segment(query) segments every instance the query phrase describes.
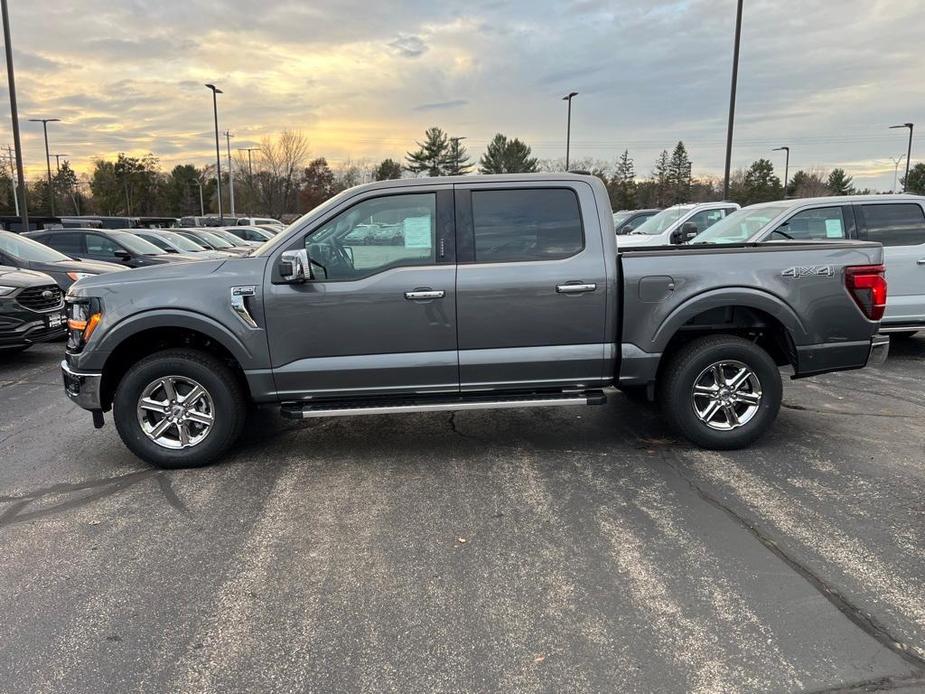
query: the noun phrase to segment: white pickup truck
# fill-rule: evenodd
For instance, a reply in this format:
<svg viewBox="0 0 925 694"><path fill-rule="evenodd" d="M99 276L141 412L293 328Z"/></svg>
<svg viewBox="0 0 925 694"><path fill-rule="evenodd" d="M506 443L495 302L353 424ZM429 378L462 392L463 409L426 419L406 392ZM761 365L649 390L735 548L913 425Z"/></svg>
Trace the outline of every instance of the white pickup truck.
<svg viewBox="0 0 925 694"><path fill-rule="evenodd" d="M883 246L889 293L880 331L898 337L906 337L925 329L925 196L885 194L794 199L751 205L724 219L695 237L690 243L731 244L789 241L829 241L838 242L853 239L880 242Z"/></svg>
<svg viewBox="0 0 925 694"><path fill-rule="evenodd" d="M618 247L657 246L678 245L688 241L740 208L738 204L730 202L709 202L674 205L651 217L627 235L619 236Z"/></svg>

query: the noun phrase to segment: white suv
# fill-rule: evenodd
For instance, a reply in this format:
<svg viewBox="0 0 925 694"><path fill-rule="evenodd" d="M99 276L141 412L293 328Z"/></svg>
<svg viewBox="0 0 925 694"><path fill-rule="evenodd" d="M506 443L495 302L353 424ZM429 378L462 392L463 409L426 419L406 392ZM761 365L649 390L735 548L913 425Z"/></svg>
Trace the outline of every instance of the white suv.
<svg viewBox="0 0 925 694"><path fill-rule="evenodd" d="M882 194L794 199L757 204L747 207L696 237L692 242L718 244L784 241L838 241L855 239L881 242L884 247L884 262L889 289L885 314L881 322L881 332L904 336L925 328L925 196Z"/></svg>
<svg viewBox="0 0 925 694"><path fill-rule="evenodd" d="M737 204L730 202L711 202L709 203L685 204L672 206L651 217L629 234L618 237L618 247L637 246L652 246L675 245L684 243L741 207Z"/></svg>

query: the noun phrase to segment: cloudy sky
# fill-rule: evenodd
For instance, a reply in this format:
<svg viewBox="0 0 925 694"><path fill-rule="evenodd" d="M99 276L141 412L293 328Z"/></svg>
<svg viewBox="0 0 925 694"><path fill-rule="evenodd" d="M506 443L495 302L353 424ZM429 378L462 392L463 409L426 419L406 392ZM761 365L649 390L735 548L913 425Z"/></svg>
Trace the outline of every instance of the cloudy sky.
<svg viewBox="0 0 925 694"><path fill-rule="evenodd" d="M525 139L540 158L564 157L566 108L560 97L573 89L572 156L612 160L627 147L645 176L659 151L683 139L691 151L695 175L722 173L736 0L344 0L10 0L25 157L32 175L44 167L41 127L27 118L60 117L50 128L51 151L67 153L77 169L86 169L95 157L152 151L168 166L183 161L206 163L214 156L211 98L204 82L220 85L220 127L234 132L233 147L251 146L286 127L301 130L311 141L312 154L335 162L403 156L428 126L436 125L463 137L476 157L497 131ZM918 120L925 131L925 55L921 51L925 4L919 0L745 0L734 168L766 155L784 164L772 146L792 146L791 168L844 166L864 187L891 188L894 158L905 152L905 131L887 130L891 124ZM5 143L11 141L8 98L0 106Z"/></svg>

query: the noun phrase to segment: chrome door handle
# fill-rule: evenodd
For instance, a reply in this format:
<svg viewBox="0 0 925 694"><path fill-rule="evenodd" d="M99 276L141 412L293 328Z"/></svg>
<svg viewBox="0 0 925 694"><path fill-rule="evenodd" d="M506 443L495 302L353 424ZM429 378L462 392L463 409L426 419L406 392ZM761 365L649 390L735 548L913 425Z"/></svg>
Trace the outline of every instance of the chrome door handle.
<svg viewBox="0 0 925 694"><path fill-rule="evenodd" d="M404 297L408 300L429 300L441 298L445 297L445 291L441 290L417 290L413 291L404 292Z"/></svg>
<svg viewBox="0 0 925 694"><path fill-rule="evenodd" d="M592 292L596 290L597 286L595 283L577 283L573 284L567 283L569 284L560 284L556 286L557 293L564 294L574 294Z"/></svg>
<svg viewBox="0 0 925 694"><path fill-rule="evenodd" d="M925 265L925 258L924 258L917 260L917 264L920 265Z"/></svg>

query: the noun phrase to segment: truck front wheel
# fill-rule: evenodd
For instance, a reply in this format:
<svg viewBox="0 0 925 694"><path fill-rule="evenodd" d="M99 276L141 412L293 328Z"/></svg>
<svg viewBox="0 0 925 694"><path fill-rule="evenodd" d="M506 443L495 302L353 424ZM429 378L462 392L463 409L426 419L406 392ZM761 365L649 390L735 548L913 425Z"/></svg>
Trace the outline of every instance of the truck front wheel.
<svg viewBox="0 0 925 694"><path fill-rule="evenodd" d="M246 398L236 377L226 365L210 354L188 349L171 349L152 354L131 367L119 383L113 401L114 420L121 438L128 448L140 458L162 468L198 467L213 461L225 451L239 436L246 417Z"/></svg>
<svg viewBox="0 0 925 694"><path fill-rule="evenodd" d="M660 405L673 427L691 441L707 449L734 449L748 446L767 431L777 416L782 398L782 385L779 369L768 353L752 342L732 335L716 335L697 339L681 347L664 367L658 389Z"/></svg>

